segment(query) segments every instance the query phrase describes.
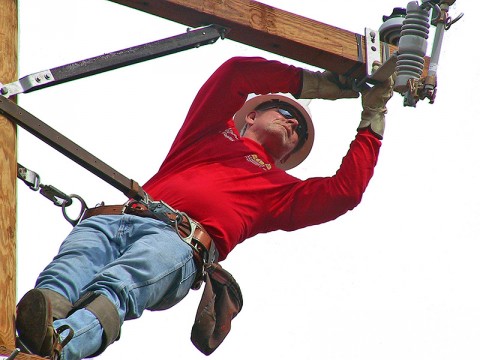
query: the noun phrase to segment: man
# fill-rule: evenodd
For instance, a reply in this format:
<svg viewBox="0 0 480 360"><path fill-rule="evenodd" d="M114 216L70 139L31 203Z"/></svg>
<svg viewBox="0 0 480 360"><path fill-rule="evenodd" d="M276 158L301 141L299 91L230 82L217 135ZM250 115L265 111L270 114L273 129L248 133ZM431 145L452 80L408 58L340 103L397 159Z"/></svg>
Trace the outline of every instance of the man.
<svg viewBox="0 0 480 360"><path fill-rule="evenodd" d="M284 172L302 162L311 150L314 136L313 123L308 109L292 97L278 93L289 93L297 98L337 99L359 97L358 93L344 87L335 74L315 72L260 58L245 58L235 57L224 63L205 83L194 100L184 123L159 171L143 187L155 202L146 205L130 201L126 206L92 208L62 244L58 254L39 276L35 288L27 293L18 304L16 325L20 344L24 350L43 356L72 360L97 355L118 338L123 321L140 317L145 309L154 310L167 309L177 303L205 277L205 263L225 259L235 246L254 235L280 229L290 231L332 220L352 209L360 202L376 163L383 134L385 106L392 93L392 79L362 93L363 110L357 134L337 173L331 177L300 180ZM190 241L189 233L202 240L193 247L184 240ZM247 100L249 94L264 94ZM181 231L186 224L189 231Z"/></svg>

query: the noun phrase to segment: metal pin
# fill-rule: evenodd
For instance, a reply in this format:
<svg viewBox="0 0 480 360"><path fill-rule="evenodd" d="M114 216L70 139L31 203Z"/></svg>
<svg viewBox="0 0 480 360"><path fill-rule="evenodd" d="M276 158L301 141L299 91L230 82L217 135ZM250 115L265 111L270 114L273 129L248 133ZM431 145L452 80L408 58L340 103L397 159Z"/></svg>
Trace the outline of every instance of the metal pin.
<svg viewBox="0 0 480 360"><path fill-rule="evenodd" d="M6 360L12 360L17 356L20 351L20 349L16 348L11 354L10 356L5 359Z"/></svg>

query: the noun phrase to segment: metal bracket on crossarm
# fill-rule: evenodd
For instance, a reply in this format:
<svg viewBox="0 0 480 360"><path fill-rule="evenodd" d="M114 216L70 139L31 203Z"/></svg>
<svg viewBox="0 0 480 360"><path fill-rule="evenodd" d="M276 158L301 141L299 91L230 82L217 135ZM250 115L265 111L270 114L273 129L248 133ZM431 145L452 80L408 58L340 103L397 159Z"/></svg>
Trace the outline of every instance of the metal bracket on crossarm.
<svg viewBox="0 0 480 360"><path fill-rule="evenodd" d="M133 47L109 53L46 70L40 71L23 77L17 81L4 85L0 84L0 96L9 97L22 93L26 93L74 80L145 61L210 44L215 43L219 38L224 39L229 29L216 25L211 25L194 29L189 29L186 33Z"/></svg>
<svg viewBox="0 0 480 360"><path fill-rule="evenodd" d="M384 81L390 77L395 71L397 56L397 52L391 54L388 45L380 41L380 33L377 31L366 27L365 32L366 60L366 72L367 76L363 79L356 83L358 87L365 83L369 83L373 84ZM382 65L373 73L373 64L376 62L380 63Z"/></svg>

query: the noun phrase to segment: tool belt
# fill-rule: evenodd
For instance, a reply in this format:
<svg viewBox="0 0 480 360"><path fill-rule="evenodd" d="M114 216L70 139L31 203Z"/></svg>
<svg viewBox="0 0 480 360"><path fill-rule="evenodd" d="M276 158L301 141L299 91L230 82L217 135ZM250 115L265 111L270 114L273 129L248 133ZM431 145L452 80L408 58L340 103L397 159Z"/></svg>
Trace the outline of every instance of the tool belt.
<svg viewBox="0 0 480 360"><path fill-rule="evenodd" d="M198 270L196 279L192 285L192 289L196 290L200 288L205 274L205 267L218 261L218 253L213 240L200 223L192 219L186 214L174 209L162 201L150 202L148 205L137 201L132 200L123 205L104 205L86 210L82 218L82 221L90 217L100 215L114 215L129 214L141 217L151 218L163 221L173 227L184 242L190 245L194 250L194 258Z"/></svg>

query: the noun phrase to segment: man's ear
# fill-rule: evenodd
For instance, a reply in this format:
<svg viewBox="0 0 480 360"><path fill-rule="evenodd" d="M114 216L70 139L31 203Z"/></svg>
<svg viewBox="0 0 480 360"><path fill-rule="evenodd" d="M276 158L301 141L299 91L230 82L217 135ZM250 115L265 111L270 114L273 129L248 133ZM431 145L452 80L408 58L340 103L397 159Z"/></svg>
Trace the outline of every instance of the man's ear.
<svg viewBox="0 0 480 360"><path fill-rule="evenodd" d="M251 112L247 114L246 119L246 123L249 125L253 125L253 124L255 120L255 118L257 114L255 111L251 111Z"/></svg>

